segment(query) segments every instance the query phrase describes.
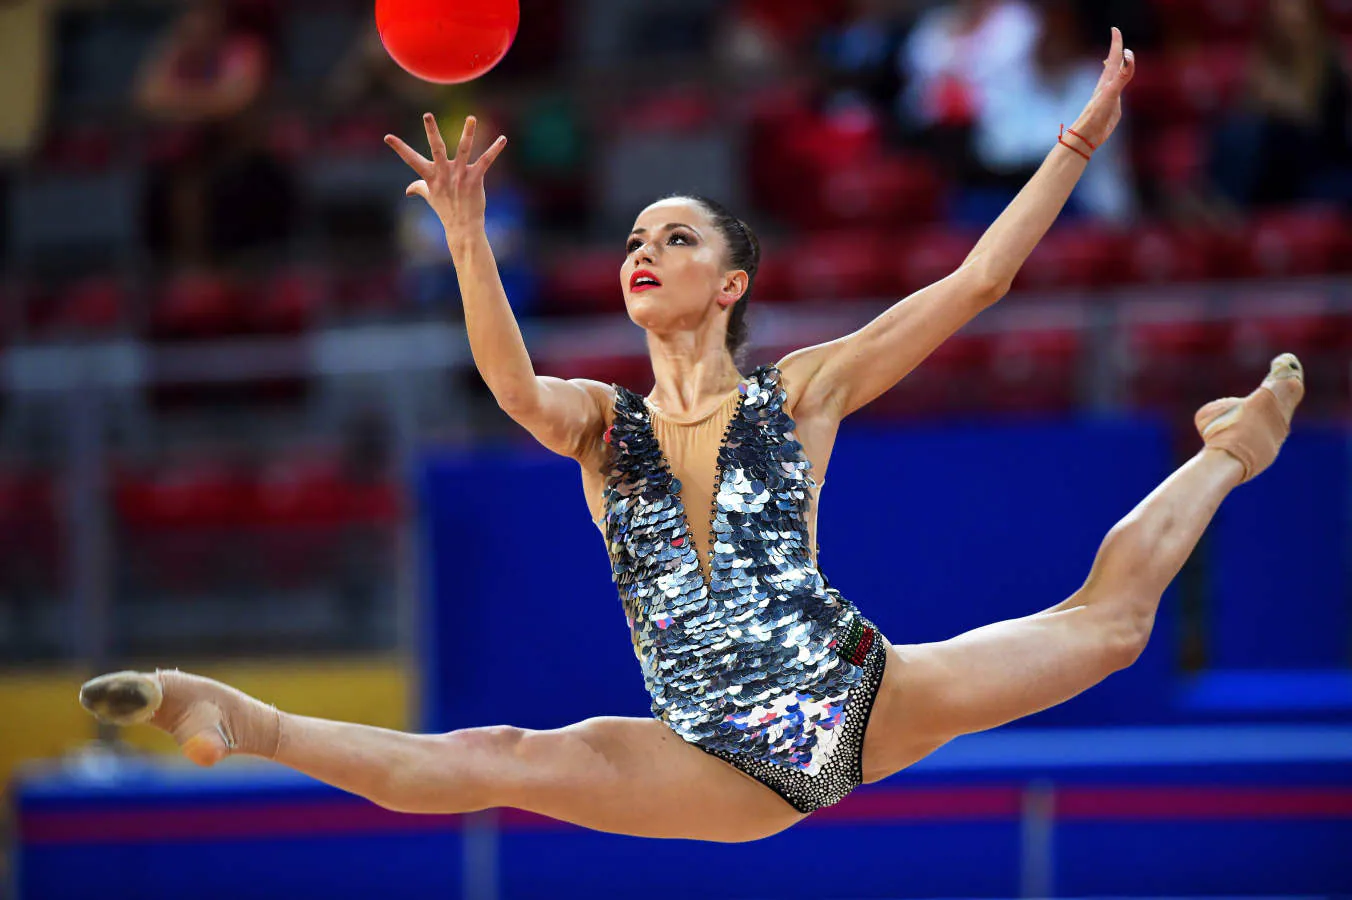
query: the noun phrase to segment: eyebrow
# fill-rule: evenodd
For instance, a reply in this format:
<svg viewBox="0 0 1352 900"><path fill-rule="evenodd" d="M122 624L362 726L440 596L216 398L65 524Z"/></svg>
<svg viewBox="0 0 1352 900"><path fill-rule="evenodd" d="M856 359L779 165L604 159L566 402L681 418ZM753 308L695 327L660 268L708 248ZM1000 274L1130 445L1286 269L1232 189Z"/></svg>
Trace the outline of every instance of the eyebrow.
<svg viewBox="0 0 1352 900"><path fill-rule="evenodd" d="M686 228L698 235L700 233L694 227L684 223L669 223L662 227L667 230L671 230L677 228ZM641 228L636 228L631 232L630 236L647 233L647 229Z"/></svg>

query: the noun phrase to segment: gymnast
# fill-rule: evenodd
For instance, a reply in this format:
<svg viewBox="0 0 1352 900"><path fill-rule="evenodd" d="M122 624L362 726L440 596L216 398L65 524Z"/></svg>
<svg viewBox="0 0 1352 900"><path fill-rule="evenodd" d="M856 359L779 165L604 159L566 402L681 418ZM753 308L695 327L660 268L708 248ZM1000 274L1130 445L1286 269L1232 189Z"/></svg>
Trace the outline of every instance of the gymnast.
<svg viewBox="0 0 1352 900"><path fill-rule="evenodd" d="M173 735L191 761L209 766L234 753L266 757L394 811L454 814L510 806L594 829L639 836L737 842L774 835L857 788L906 768L957 736L987 730L1064 702L1134 662L1145 647L1162 596L1228 493L1273 464L1305 387L1296 357L1281 355L1251 395L1208 402L1195 416L1203 447L1109 531L1081 588L1049 608L935 643L891 644L817 569L816 503L841 420L895 385L959 328L1000 299L1121 117L1121 94L1134 75L1134 59L1116 28L1102 77L1077 122L1053 141L1045 162L952 275L903 299L858 331L743 374L734 362L746 336L744 317L760 259L752 229L714 201L682 194L644 208L626 240L620 278L627 314L645 332L656 384L646 397L614 385L537 376L503 291L484 228L484 176L507 144L502 136L472 163L476 122L468 118L452 157L431 114L424 117L430 160L391 135L385 140L419 176L406 192L424 199L441 218L461 287L469 341L477 367L502 409L546 447L579 462L587 503L606 540L614 577L651 702L652 718L601 717L544 732L504 726L421 735L288 714L218 682L177 671L105 674L82 687L81 703L107 723L146 722Z"/></svg>

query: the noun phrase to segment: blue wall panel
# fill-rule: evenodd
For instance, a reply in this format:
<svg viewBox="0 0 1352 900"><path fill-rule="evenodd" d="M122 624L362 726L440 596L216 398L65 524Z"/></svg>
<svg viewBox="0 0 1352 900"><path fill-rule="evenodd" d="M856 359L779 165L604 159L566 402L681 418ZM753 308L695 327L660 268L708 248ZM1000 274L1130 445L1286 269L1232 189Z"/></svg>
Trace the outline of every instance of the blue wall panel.
<svg viewBox="0 0 1352 900"><path fill-rule="evenodd" d="M1352 662L1352 589L1349 585L1348 557L1352 542L1348 439L1345 431L1310 429L1294 432L1275 466L1229 498L1217 516L1208 553L1213 581L1211 666L1218 668L1278 668L1307 669L1346 667Z"/></svg>
<svg viewBox="0 0 1352 900"><path fill-rule="evenodd" d="M1269 895L1321 895L1352 892L1352 820L1345 818L1295 820L1088 822L1059 825L1055 838L1056 895L1083 896L1102 893L1107 883L1115 894L1148 896Z"/></svg>
<svg viewBox="0 0 1352 900"><path fill-rule="evenodd" d="M1018 896L1019 833L1018 822L965 822L885 823L795 828L754 844L720 844L607 837L576 831L502 834L500 881L503 897L642 897L646 900L685 900L689 898L815 897L883 898L953 896L976 897Z"/></svg>

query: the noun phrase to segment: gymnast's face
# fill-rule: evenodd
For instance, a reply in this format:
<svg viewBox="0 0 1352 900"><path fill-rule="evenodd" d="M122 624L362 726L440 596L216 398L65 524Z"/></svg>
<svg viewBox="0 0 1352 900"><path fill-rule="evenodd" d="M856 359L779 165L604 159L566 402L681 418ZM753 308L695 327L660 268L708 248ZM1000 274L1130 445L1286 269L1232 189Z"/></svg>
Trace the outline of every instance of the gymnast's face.
<svg viewBox="0 0 1352 900"><path fill-rule="evenodd" d="M620 273L629 318L647 331L662 335L694 330L733 305L746 289L746 273L727 270L728 244L701 203L684 198L672 198L652 204L639 215L626 244L626 257Z"/></svg>

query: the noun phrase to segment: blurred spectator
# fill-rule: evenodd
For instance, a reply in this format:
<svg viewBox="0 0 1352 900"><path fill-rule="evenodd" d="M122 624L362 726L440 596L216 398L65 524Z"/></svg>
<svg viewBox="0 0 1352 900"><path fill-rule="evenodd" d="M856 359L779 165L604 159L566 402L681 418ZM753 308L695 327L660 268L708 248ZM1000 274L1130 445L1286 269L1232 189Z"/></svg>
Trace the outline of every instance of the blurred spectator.
<svg viewBox="0 0 1352 900"><path fill-rule="evenodd" d="M1251 56L1244 104L1214 133L1211 169L1214 186L1227 201L1243 206L1263 206L1309 199L1352 201L1352 92L1349 87L1349 75L1336 38L1325 21L1323 10L1317 0L1271 0L1268 17Z"/></svg>
<svg viewBox="0 0 1352 900"><path fill-rule="evenodd" d="M5 59L4 76L0 81L0 259L5 259L9 252L9 223L10 172L7 164L30 150L38 133L47 100L47 77L51 67L50 59L51 3L47 0L0 0L0 58Z"/></svg>
<svg viewBox="0 0 1352 900"><path fill-rule="evenodd" d="M154 152L161 157L150 182L149 213L152 239L169 259L177 263L200 264L216 251L232 257L243 251L267 249L286 238L292 204L289 172L264 150L257 107L267 85L268 55L261 38L232 25L227 7L217 0L208 0L189 7L174 24L159 51L148 58L140 73L135 101L142 114L163 126Z"/></svg>
<svg viewBox="0 0 1352 900"><path fill-rule="evenodd" d="M904 126L925 138L938 157L949 164L955 177L969 176L971 128L994 88L1030 64L1039 26L1036 12L1021 0L958 0L923 13L901 47L897 62L905 84L898 110Z"/></svg>
<svg viewBox="0 0 1352 900"><path fill-rule="evenodd" d="M26 152L32 145L41 122L47 97L47 77L51 67L51 3L47 0L0 0L0 58L4 59L5 78L0 79L0 161Z"/></svg>
<svg viewBox="0 0 1352 900"><path fill-rule="evenodd" d="M817 42L827 108L866 102L882 110L892 106L900 86L900 80L893 61L901 43L901 28L887 0L853 0L848 15L840 24L827 30Z"/></svg>
<svg viewBox="0 0 1352 900"><path fill-rule="evenodd" d="M437 99L438 88L431 83L415 78L398 66L385 50L377 31L363 28L349 51L332 73L328 87L328 99L337 107L347 111L380 111L389 114L397 122L431 108Z"/></svg>
<svg viewBox="0 0 1352 900"><path fill-rule="evenodd" d="M1101 57L1087 41L1083 25L1071 0L1051 0L1043 4L1038 36L1026 61L1010 57L1008 71L986 88L985 101L976 108L973 148L978 165L991 176L993 209L982 211L981 219L991 219L1031 177L1046 156L1060 124L1073 124L1093 93L1103 69ZM1131 218L1136 208L1131 176L1126 163L1127 136L1121 134L1098 150L1072 198L1067 211L1118 222Z"/></svg>

